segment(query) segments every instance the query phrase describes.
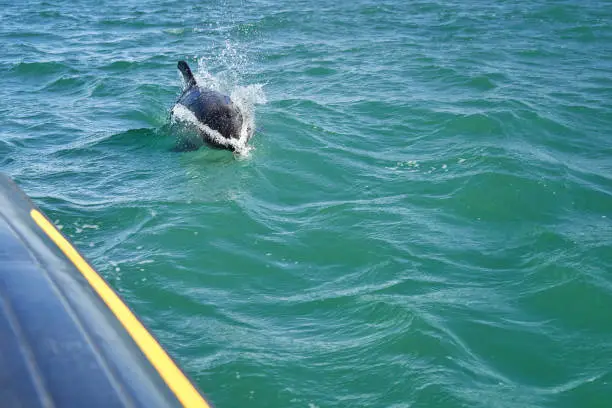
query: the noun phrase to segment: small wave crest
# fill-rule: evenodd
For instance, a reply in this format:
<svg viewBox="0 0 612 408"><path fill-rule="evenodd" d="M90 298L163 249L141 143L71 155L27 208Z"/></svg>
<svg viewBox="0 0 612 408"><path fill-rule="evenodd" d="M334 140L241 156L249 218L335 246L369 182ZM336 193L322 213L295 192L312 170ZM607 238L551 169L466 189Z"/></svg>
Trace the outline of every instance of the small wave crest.
<svg viewBox="0 0 612 408"><path fill-rule="evenodd" d="M64 72L72 73L76 73L77 71L67 64L60 62L55 61L37 62L25 62L23 61L18 63L13 66L13 71L19 74L26 75L38 76L52 74L58 74Z"/></svg>

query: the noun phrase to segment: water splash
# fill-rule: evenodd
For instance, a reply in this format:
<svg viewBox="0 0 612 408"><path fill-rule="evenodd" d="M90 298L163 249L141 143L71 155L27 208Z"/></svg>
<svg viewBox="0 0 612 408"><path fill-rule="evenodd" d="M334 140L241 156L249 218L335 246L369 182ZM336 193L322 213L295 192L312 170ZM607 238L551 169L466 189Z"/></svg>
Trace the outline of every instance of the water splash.
<svg viewBox="0 0 612 408"><path fill-rule="evenodd" d="M239 156L247 156L253 147L246 145L255 132L256 127L255 118L255 105L268 103L262 84L253 84L245 86L239 85L249 62L245 53L241 53L230 41L226 39L225 46L219 54L198 58L198 70L194 74L197 82L200 87L213 90L228 95L241 111L243 118L243 122L239 138L233 139L225 137L217 131L198 121L194 114L182 105L175 105L172 110L172 125L181 124L185 132L181 132L180 139L198 148L203 142L194 138L194 134L189 132L189 128L194 128L213 142L222 146L231 147ZM215 75L209 70L209 65L225 67Z"/></svg>
<svg viewBox="0 0 612 408"><path fill-rule="evenodd" d="M225 40L222 47L216 52L212 52L196 59L198 68L195 74L196 79L200 85L217 91L223 93L230 94L235 87L242 82L244 77L251 66L246 50L241 50L239 46L235 45L229 40ZM211 72L215 72L214 76Z"/></svg>

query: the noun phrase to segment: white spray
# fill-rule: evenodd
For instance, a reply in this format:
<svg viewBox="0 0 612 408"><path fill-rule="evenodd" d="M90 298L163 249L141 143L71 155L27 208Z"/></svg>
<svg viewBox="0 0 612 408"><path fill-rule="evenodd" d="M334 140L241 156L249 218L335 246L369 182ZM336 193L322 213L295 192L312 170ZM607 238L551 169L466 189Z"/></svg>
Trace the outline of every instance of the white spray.
<svg viewBox="0 0 612 408"><path fill-rule="evenodd" d="M212 90L229 95L242 114L243 121L239 139L227 138L215 130L200 122L190 110L181 105L175 105L172 110L172 122L185 125L205 134L211 141L222 146L231 147L239 156L247 156L251 148L247 143L255 131L255 105L267 103L262 83L245 86L235 85L238 83L241 70L247 65L246 59L232 47L230 42L226 41L224 50L219 57L221 64L230 68L215 77L208 71L204 57L198 60L198 72L194 74L196 81L200 87Z"/></svg>

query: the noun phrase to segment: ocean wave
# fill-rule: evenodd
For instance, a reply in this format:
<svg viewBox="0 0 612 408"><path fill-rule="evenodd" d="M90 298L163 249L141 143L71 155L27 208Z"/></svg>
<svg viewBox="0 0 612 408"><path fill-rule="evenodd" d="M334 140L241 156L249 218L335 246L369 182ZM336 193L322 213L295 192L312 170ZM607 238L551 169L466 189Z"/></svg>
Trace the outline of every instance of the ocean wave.
<svg viewBox="0 0 612 408"><path fill-rule="evenodd" d="M29 76L35 76L56 74L65 73L75 75L78 71L69 65L61 62L53 61L48 61L46 62L21 62L14 65L12 69L17 74Z"/></svg>

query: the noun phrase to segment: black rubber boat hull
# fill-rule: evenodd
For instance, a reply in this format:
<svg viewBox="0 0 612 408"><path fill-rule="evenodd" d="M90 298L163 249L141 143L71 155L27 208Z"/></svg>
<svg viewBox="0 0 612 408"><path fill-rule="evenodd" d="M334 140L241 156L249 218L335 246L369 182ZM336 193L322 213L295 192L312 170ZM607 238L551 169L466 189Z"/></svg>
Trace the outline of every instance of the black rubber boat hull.
<svg viewBox="0 0 612 408"><path fill-rule="evenodd" d="M18 187L7 177L0 173L0 402L4 407L209 407L202 395L119 297Z"/></svg>

